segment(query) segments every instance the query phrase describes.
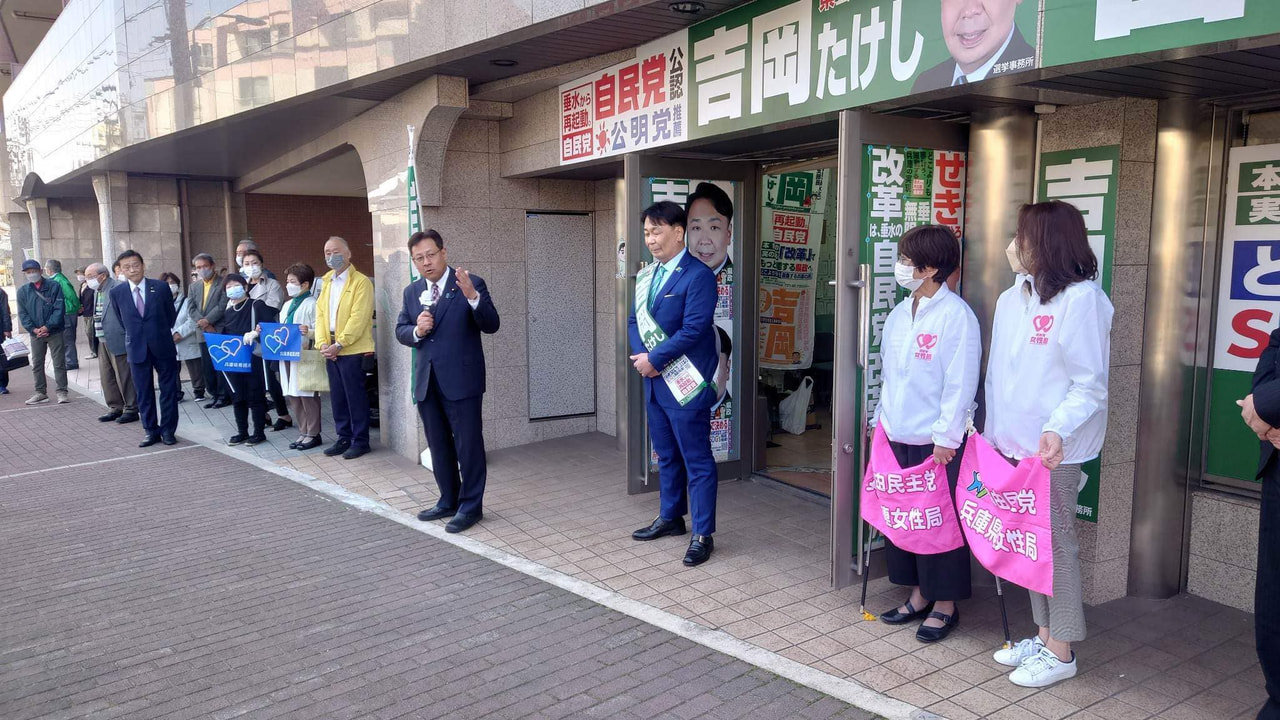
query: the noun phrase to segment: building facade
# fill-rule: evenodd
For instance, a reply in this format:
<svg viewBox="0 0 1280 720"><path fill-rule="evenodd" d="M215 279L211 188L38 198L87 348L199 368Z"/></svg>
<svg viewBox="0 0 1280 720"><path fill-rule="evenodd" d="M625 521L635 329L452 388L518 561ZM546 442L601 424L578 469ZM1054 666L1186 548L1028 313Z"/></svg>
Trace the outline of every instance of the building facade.
<svg viewBox="0 0 1280 720"><path fill-rule="evenodd" d="M878 399L880 329L897 298L891 268L902 232L925 221L949 225L966 248L960 287L988 335L995 299L1013 280L1004 256L1021 203L1058 197L1082 208L1116 314L1112 338L1109 430L1102 457L1087 468L1078 508L1088 602L1191 593L1250 610L1257 539L1256 440L1232 410L1280 312L1280 81L1280 7L1254 0L1203 3L1178 0L1051 0L986 3L982 15L951 12L945 0L757 0L753 2L326 2L70 0L4 94L8 216L16 252L78 265L137 248L153 271L183 272L198 251L231 268L235 242L253 237L276 272L298 260L320 267L325 237L343 234L376 281L382 441L405 456L420 456L424 439L409 398L409 353L395 343L390 322L409 276L406 165L412 145L423 223L444 234L452 263L484 276L503 315L503 331L485 338L489 377L484 409L489 446L504 447L586 432L613 434L629 460L619 493L656 489L638 380L627 370L625 324L635 274L646 260L637 214L657 198L685 202L705 182L730 200L734 212L690 233L690 249L718 272L724 359L712 431L722 479L764 482L830 502L833 584L851 584L861 543L856 484L866 452L866 423ZM798 389L810 394L799 432L783 432L784 398Z"/></svg>

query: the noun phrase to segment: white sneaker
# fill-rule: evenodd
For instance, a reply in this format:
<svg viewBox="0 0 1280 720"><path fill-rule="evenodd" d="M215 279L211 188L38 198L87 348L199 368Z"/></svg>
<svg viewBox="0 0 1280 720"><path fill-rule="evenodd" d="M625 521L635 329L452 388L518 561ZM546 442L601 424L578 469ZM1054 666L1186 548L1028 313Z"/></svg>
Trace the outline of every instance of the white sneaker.
<svg viewBox="0 0 1280 720"><path fill-rule="evenodd" d="M46 394L37 392L24 403L27 405L33 405L46 403L50 400Z"/></svg>
<svg viewBox="0 0 1280 720"><path fill-rule="evenodd" d="M1044 688L1075 676L1077 671L1077 666L1074 652L1070 662L1063 662L1051 651L1047 648L1042 648L1039 653L1029 658L1009 675L1009 680L1016 685L1029 688Z"/></svg>
<svg viewBox="0 0 1280 720"><path fill-rule="evenodd" d="M1037 654L1044 645L1042 640L1037 636L1036 637L1024 639L1009 647L998 650L993 654L993 659L998 663L1010 667L1017 668L1027 659Z"/></svg>
<svg viewBox="0 0 1280 720"><path fill-rule="evenodd" d="M58 391L56 394L58 404L65 404L70 402L69 395L68 391Z"/></svg>

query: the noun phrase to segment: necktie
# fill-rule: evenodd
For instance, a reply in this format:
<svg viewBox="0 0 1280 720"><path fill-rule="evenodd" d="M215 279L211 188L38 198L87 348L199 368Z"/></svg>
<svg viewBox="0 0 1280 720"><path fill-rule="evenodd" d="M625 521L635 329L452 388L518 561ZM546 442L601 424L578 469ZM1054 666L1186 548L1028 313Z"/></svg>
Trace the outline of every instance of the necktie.
<svg viewBox="0 0 1280 720"><path fill-rule="evenodd" d="M438 301L439 297L439 283L432 283L431 302L433 305Z"/></svg>
<svg viewBox="0 0 1280 720"><path fill-rule="evenodd" d="M952 87L956 87L961 86L969 84L968 83L967 75L962 74L953 81Z"/></svg>
<svg viewBox="0 0 1280 720"><path fill-rule="evenodd" d="M651 310L658 292L664 282L666 271L664 266L659 265L654 275L654 279L650 289L648 301Z"/></svg>
<svg viewBox="0 0 1280 720"><path fill-rule="evenodd" d="M144 305L140 287L134 287L134 296L135 306L140 316L144 316Z"/></svg>

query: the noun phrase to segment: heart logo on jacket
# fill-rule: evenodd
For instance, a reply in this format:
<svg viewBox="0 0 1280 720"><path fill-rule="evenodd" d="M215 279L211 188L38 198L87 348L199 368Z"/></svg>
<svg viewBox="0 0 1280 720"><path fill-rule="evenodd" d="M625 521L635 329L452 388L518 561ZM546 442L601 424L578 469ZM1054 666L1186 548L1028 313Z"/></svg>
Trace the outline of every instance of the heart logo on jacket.
<svg viewBox="0 0 1280 720"><path fill-rule="evenodd" d="M930 350L935 346L939 338L936 334L921 334L917 336L917 343L920 349L925 350Z"/></svg>
<svg viewBox="0 0 1280 720"><path fill-rule="evenodd" d="M1047 333L1053 326L1055 318L1051 315L1042 315L1033 317L1033 323L1035 330L1039 333Z"/></svg>
<svg viewBox="0 0 1280 720"><path fill-rule="evenodd" d="M220 362L225 362L233 357L240 352L243 347L243 343L241 339L233 338L224 341L219 344L210 346L209 351L212 358Z"/></svg>
<svg viewBox="0 0 1280 720"><path fill-rule="evenodd" d="M278 354L287 346L290 336L288 326L281 326L272 333L263 338L263 345L274 354Z"/></svg>

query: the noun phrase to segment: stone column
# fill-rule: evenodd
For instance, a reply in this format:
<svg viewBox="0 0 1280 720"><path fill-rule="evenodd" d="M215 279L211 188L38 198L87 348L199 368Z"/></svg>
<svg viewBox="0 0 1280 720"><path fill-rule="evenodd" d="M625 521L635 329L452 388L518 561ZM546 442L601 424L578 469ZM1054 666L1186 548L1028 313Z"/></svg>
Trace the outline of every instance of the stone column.
<svg viewBox="0 0 1280 720"><path fill-rule="evenodd" d="M51 222L47 198L32 198L25 201L31 222L31 230L33 241L33 257L42 263L44 262L42 242L51 239Z"/></svg>
<svg viewBox="0 0 1280 720"><path fill-rule="evenodd" d="M123 248L129 246L128 234L130 229L128 206L128 175L122 172L109 172L92 176L93 189L99 205L101 244L103 261L109 268Z"/></svg>
<svg viewBox="0 0 1280 720"><path fill-rule="evenodd" d="M359 268L375 276L377 327L375 339L378 353L380 422L383 443L398 453L417 461L424 442L412 393L411 352L395 340L394 327L400 308L403 290L410 280L410 258L406 247L409 231L406 173L408 154L407 125L415 125L418 145L416 171L422 205L440 204L444 151L456 120L468 106L467 82L463 78L435 76L390 99L356 119L351 126L350 141L360 154L369 195L369 208L372 216L374 268Z"/></svg>

